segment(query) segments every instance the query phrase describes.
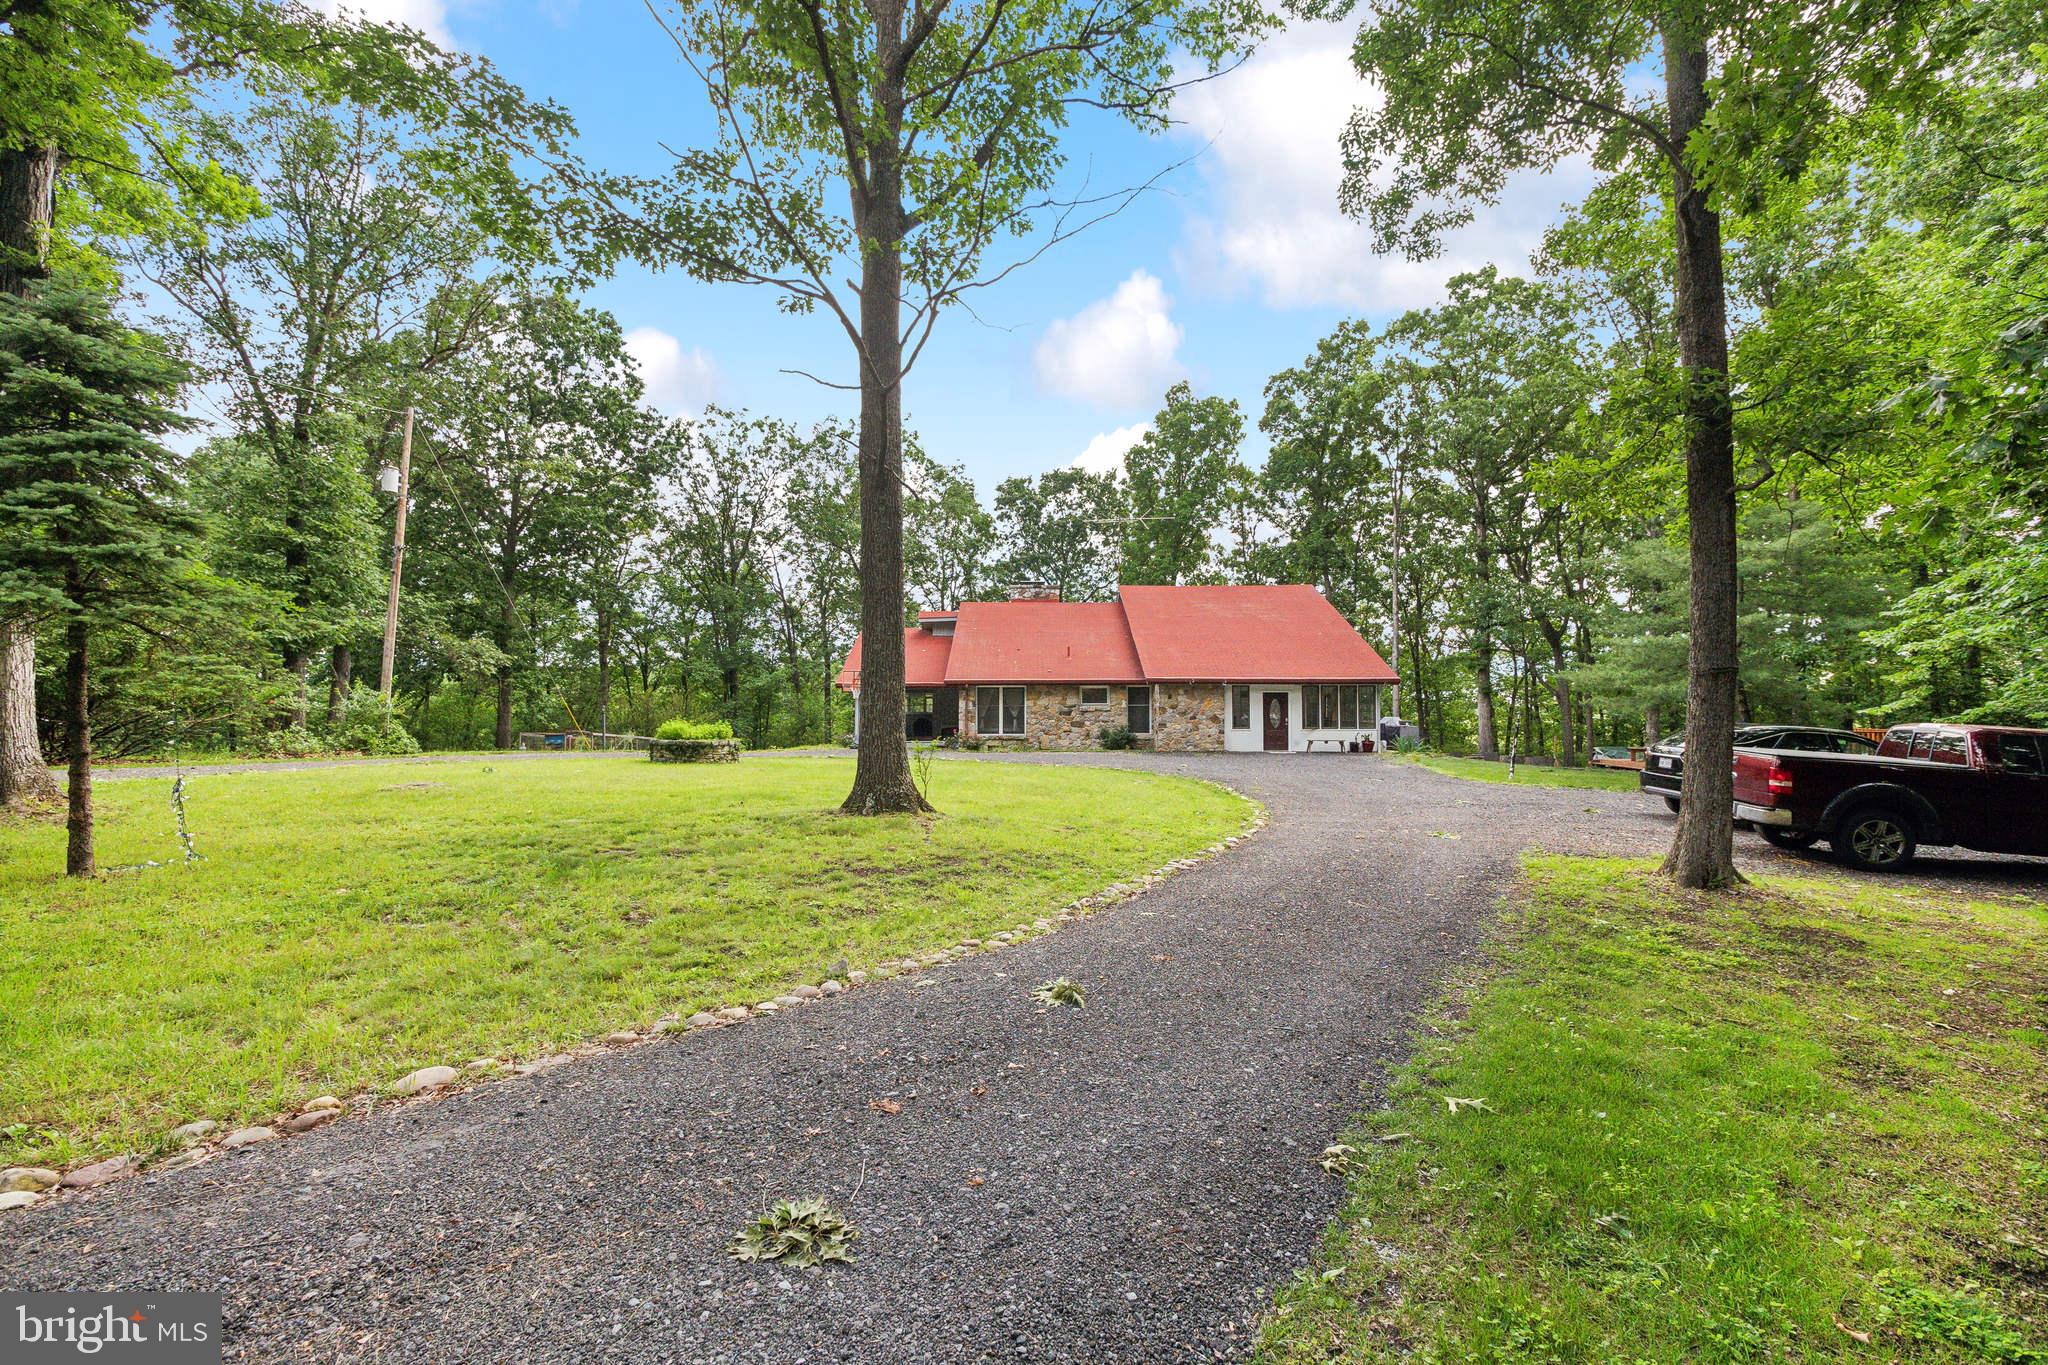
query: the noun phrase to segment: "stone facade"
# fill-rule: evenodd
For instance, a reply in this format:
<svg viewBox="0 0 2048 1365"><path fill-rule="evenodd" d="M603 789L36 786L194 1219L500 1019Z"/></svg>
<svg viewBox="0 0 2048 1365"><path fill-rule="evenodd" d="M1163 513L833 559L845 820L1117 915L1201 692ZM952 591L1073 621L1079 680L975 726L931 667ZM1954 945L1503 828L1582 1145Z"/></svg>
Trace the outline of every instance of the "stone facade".
<svg viewBox="0 0 2048 1365"><path fill-rule="evenodd" d="M980 738L986 746L1060 750L1099 749L1101 731L1127 725L1126 696L1124 685L1108 685L1108 704L1082 704L1080 684L1035 684L1026 686L1026 732L1023 737L981 736L977 724L977 688L961 688L961 738Z"/></svg>
<svg viewBox="0 0 2048 1365"><path fill-rule="evenodd" d="M1160 683L1154 685L1154 706L1152 747L1163 752L1219 752L1223 750L1226 715L1226 688L1212 683Z"/></svg>
<svg viewBox="0 0 2048 1365"><path fill-rule="evenodd" d="M985 746L1057 750L1099 749L1101 731L1128 725L1126 686L1110 684L1108 704L1083 704L1080 684L1026 685L1026 732L1023 737L981 736L977 724L975 687L961 688L961 738L978 738ZM1155 684L1152 734L1137 736L1138 747L1180 752L1212 752L1224 749L1224 688L1211 684Z"/></svg>

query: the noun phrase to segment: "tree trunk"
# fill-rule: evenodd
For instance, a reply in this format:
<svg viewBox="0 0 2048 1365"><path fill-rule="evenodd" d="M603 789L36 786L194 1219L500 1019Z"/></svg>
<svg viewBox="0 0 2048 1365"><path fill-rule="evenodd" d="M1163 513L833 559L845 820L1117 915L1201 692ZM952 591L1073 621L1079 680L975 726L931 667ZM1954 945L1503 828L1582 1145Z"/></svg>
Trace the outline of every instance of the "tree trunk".
<svg viewBox="0 0 2048 1365"><path fill-rule="evenodd" d="M1483 640L1479 648L1476 669L1476 691L1475 706L1477 725L1477 747L1480 758L1495 759L1499 753L1496 729L1494 688L1492 674L1494 655L1490 640Z"/></svg>
<svg viewBox="0 0 2048 1365"><path fill-rule="evenodd" d="M330 689L327 712L327 722L330 729L339 728L352 685L352 652L346 644L335 644L331 651Z"/></svg>
<svg viewBox="0 0 2048 1365"><path fill-rule="evenodd" d="M66 871L69 876L90 877L95 874L88 661L89 627L82 615L74 613L66 628L65 713L69 755ZM70 570L72 602L78 601L77 569Z"/></svg>
<svg viewBox="0 0 2048 1365"><path fill-rule="evenodd" d="M20 808L32 803L55 802L62 794L41 753L36 712L34 630L25 618L0 618L0 808ZM31 283L44 276L48 238L54 217L54 192L59 161L55 147L0 150L0 291L23 297Z"/></svg>
<svg viewBox="0 0 2048 1365"><path fill-rule="evenodd" d="M294 682L294 692L289 717L289 725L293 728L305 728L309 710L307 677L310 665L309 657L301 647L294 645L286 648L282 654L284 666Z"/></svg>
<svg viewBox="0 0 2048 1365"><path fill-rule="evenodd" d="M1732 742L1737 675L1736 602L1736 505L1731 397L1726 376L1728 347L1721 228L1704 187L1696 183L1685 157L1689 140L1706 116L1709 60L1698 0L1666 12L1663 28L1671 140L1678 153L1673 170L1676 229L1675 312L1685 386L1687 509L1689 526L1690 592L1685 794L1675 839L1662 869L1681 886L1717 889L1740 881L1732 856Z"/></svg>
<svg viewBox="0 0 2048 1365"><path fill-rule="evenodd" d="M609 613L601 609L598 614L597 648L598 666L598 704L601 734L609 734L609 707L611 691L611 629Z"/></svg>
<svg viewBox="0 0 2048 1365"><path fill-rule="evenodd" d="M1650 705L1644 709L1644 744L1646 748L1657 744L1661 738L1660 722L1661 718L1660 706Z"/></svg>
<svg viewBox="0 0 2048 1365"><path fill-rule="evenodd" d="M1561 657L1557 662L1552 681L1559 712L1559 742L1560 764L1565 767L1579 766L1576 752L1578 732L1570 685L1562 673L1563 664Z"/></svg>
<svg viewBox="0 0 2048 1365"><path fill-rule="evenodd" d="M31 804L55 803L63 794L45 761L40 747L36 711L34 630L22 619L0 619L0 808L21 809Z"/></svg>
<svg viewBox="0 0 2048 1365"><path fill-rule="evenodd" d="M901 240L903 229L901 172L895 158L899 141L893 126L889 140L876 143L870 164L870 187L860 225L864 248L861 270L860 421L859 446L862 737L853 787L841 810L861 815L930 811L911 774L905 735L905 697L902 441ZM883 0L877 6L879 42L875 63L885 71L894 67L900 38L901 8L897 0ZM901 121L900 87L884 105L893 125Z"/></svg>

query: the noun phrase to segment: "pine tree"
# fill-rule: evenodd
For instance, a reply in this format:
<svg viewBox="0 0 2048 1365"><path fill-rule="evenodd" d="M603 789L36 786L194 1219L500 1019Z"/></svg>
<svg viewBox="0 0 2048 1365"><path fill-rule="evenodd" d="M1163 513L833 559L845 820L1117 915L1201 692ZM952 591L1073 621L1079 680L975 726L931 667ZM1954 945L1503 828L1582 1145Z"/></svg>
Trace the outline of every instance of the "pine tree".
<svg viewBox="0 0 2048 1365"><path fill-rule="evenodd" d="M118 621L134 621L181 592L189 574L188 550L199 534L199 521L182 505L181 462L158 438L191 425L167 406L186 379L184 368L152 339L116 321L105 296L61 278L33 287L26 297L0 296L0 613L24 612L61 635L65 654L63 713L69 760L67 873L80 877L94 874L90 709L91 648L95 628Z"/></svg>

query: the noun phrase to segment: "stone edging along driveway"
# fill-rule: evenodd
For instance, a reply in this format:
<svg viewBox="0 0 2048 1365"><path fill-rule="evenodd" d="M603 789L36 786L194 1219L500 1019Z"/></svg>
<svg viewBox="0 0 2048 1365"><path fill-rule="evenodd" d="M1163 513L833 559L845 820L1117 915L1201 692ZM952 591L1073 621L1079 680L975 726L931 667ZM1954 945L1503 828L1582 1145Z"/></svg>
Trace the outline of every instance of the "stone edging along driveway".
<svg viewBox="0 0 2048 1365"><path fill-rule="evenodd" d="M0 1221L0 1276L16 1287L197 1289L223 1293L231 1358L411 1360L1164 1360L1239 1354L1270 1286L1304 1263L1340 1192L1314 1161L1405 1052L1410 1029L1450 963L1474 944L1522 847L1539 837L1593 838L1620 826L1667 829L1637 803L1599 793L1491 788L1372 758L1079 755L1053 761L1125 764L1222 781L1267 805L1267 830L1106 913L835 996L829 1009L778 1009L742 1028L712 1028L398 1106L176 1171L151 1172ZM860 1227L856 1264L807 1273L730 1260L725 1247L741 1225L775 1196L823 1195ZM1060 975L1087 989L1085 1009L1038 1009L1031 988Z"/></svg>

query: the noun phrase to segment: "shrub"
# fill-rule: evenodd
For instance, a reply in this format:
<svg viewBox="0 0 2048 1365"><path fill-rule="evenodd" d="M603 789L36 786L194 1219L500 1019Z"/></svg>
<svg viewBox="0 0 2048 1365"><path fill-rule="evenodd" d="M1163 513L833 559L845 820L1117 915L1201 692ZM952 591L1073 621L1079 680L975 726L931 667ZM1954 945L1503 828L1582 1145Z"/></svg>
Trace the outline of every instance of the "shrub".
<svg viewBox="0 0 2048 1365"><path fill-rule="evenodd" d="M734 737L733 726L727 721L693 722L678 717L659 724L654 738L666 740L707 740L730 739Z"/></svg>
<svg viewBox="0 0 2048 1365"><path fill-rule="evenodd" d="M303 726L299 725L268 733L262 737L260 749L265 756L276 758L301 758L327 753L329 747Z"/></svg>
<svg viewBox="0 0 2048 1365"><path fill-rule="evenodd" d="M1099 732L1099 740L1101 747L1106 750L1127 750L1135 747L1135 737L1131 731L1124 727L1108 727Z"/></svg>
<svg viewBox="0 0 2048 1365"><path fill-rule="evenodd" d="M1415 754L1423 752L1424 748L1421 742L1413 737L1404 735L1397 739L1394 746L1397 751L1403 754Z"/></svg>
<svg viewBox="0 0 2048 1365"><path fill-rule="evenodd" d="M371 689L359 685L352 688L338 725L329 732L328 747L372 755L410 755L421 751L417 740L397 719L390 699Z"/></svg>

